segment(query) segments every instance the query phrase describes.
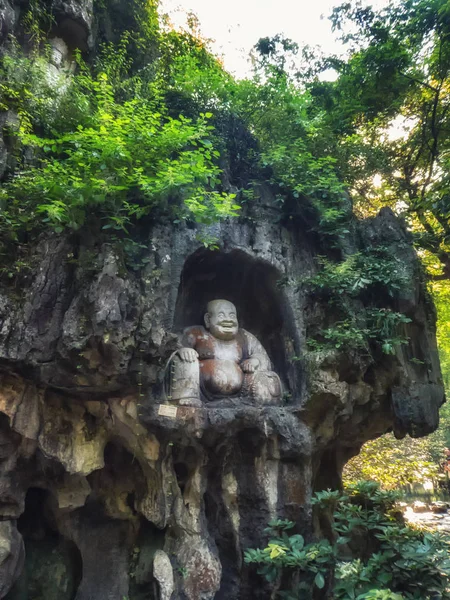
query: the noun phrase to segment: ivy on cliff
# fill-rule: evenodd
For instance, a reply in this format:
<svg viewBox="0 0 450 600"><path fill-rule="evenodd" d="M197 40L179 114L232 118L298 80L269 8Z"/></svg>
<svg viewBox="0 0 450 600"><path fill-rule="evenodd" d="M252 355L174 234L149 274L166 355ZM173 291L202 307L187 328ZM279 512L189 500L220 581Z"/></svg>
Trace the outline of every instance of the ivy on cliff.
<svg viewBox="0 0 450 600"><path fill-rule="evenodd" d="M333 261L324 256L318 257L319 270L315 275L303 278L296 284L302 286L314 299L316 303L321 302L323 307L331 308L332 323L328 328L315 331L308 339L308 347L315 352L331 348L342 351L354 350L370 352L371 346L379 347L384 354L394 354L399 344L407 343L408 339L404 332L404 326L411 321L406 315L380 304L392 303L407 281L401 261L390 253L386 246L374 246L349 255L340 261ZM367 308L363 311L359 305L356 310L350 300L361 299Z"/></svg>

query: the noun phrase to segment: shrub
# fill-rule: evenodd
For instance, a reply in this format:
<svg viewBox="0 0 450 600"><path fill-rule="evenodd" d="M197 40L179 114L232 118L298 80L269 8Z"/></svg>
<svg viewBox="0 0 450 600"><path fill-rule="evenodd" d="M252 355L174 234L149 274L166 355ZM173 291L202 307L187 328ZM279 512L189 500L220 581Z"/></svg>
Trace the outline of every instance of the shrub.
<svg viewBox="0 0 450 600"><path fill-rule="evenodd" d="M22 134L22 142L44 153L38 165L25 171L4 186L1 191L0 200L6 209L3 218L4 226L8 226L6 219L25 212L31 222L40 216L58 232L67 227L75 230L83 226L89 214L104 220L103 228L125 229L130 222L156 210L168 212L179 219L190 217L200 222L206 223L225 216L234 216L238 207L233 200L234 196L218 191L220 168L214 163L219 156L210 139L212 127L208 123L211 114L203 114L195 121L183 118L173 119L164 114L164 108L153 99L137 97L122 103L116 102L107 75L103 73L91 82L97 105L90 127L79 125L76 130L48 139L29 133Z"/></svg>
<svg viewBox="0 0 450 600"><path fill-rule="evenodd" d="M421 531L406 525L396 506L399 495L395 492L383 492L374 482L361 482L347 487L345 494L335 491L324 491L316 494L312 502L318 509L327 510L334 508L333 531L336 537L331 542L326 540L308 543L299 534L289 535L295 524L288 521L277 521L270 523L268 531L273 535L265 549L253 549L245 551L245 562L258 565L258 572L271 582L278 584L286 579L290 582L290 589L279 592L279 597L300 600L310 598L312 587L323 588L330 572L334 571L333 597L337 600L432 600L437 597L444 599L450 598L450 577L449 540L439 535Z"/></svg>

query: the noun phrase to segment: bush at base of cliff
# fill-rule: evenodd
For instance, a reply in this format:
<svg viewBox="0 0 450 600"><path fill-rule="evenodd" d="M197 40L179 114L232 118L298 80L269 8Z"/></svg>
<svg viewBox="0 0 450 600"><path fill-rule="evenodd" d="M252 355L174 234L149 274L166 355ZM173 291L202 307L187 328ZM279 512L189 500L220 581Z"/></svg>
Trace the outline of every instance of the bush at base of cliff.
<svg viewBox="0 0 450 600"><path fill-rule="evenodd" d="M333 597L337 600L429 600L450 598L450 561L449 556L450 540L439 535L418 530L406 525L401 514L396 507L398 493L381 491L376 483L362 482L348 487L343 495L338 491L317 492L313 502L319 510L328 511L334 509L333 522L334 541L324 540L306 545L301 535L288 535L288 531L294 527L294 523L287 521L272 521L267 531L273 535L264 549L251 549L245 552L245 562L258 565L258 573L277 586L287 581L289 589L279 593L280 598L300 600L310 598L312 589L325 587L334 570Z"/></svg>

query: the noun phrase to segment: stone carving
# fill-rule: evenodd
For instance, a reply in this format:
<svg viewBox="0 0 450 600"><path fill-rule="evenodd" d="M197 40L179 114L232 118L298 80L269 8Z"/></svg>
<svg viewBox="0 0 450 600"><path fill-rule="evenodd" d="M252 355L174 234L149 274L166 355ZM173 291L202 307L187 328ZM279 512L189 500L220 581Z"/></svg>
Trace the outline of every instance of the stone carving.
<svg viewBox="0 0 450 600"><path fill-rule="evenodd" d="M243 329L239 328L236 307L230 301L217 299L208 303L207 311L204 317L205 326L193 326L186 329L181 337L182 348L177 351L170 361L170 398L181 405L202 406L202 401L209 402L226 398L233 399L249 398L259 404L274 404L281 400L281 383L278 375L271 370L270 360L264 348L255 336Z"/></svg>

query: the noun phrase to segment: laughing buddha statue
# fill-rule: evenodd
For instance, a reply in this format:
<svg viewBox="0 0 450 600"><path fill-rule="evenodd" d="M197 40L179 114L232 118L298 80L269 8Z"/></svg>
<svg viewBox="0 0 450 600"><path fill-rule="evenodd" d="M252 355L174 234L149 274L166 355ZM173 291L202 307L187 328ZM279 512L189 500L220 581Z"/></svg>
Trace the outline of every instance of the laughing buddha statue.
<svg viewBox="0 0 450 600"><path fill-rule="evenodd" d="M238 400L249 399L258 405L277 404L281 398L281 383L278 375L271 370L270 360L264 348L255 336L239 327L236 308L230 301L217 299L208 303L204 320L205 326L191 326L184 331L181 340L182 347L175 353L170 362L170 399L180 405L195 406L202 406L204 402L211 402L225 399Z"/></svg>

